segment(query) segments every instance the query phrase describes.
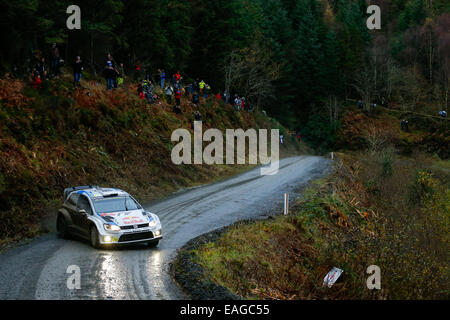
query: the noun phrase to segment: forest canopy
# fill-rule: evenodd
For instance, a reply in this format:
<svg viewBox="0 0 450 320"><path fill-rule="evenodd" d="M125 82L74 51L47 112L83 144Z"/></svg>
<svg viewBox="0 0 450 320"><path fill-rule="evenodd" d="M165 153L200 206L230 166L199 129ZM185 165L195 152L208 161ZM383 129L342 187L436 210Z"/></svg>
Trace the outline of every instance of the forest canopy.
<svg viewBox="0 0 450 320"><path fill-rule="evenodd" d="M318 135L327 135L336 127L332 115L336 100L361 99L368 103L383 100L400 102L404 108L414 109L424 98L432 104L447 107L450 71L450 2L446 0L380 0L376 1L350 0L217 0L211 1L185 0L79 0L75 3L81 8L81 30L68 30L66 26L66 8L74 2L66 0L54 2L35 0L0 0L0 20L2 36L2 53L0 59L0 69L4 74L15 67L25 73L31 51L40 50L46 55L52 42L57 42L64 60L71 61L79 54L93 74L102 69L105 56L108 51L129 70L138 60L149 73L156 73L156 69L179 70L188 77L206 78L216 91L227 89L256 98L257 104L286 125L294 129L313 127L319 121L323 129ZM376 4L381 8L382 30L369 30L365 23L369 16L366 12L368 4Z"/></svg>

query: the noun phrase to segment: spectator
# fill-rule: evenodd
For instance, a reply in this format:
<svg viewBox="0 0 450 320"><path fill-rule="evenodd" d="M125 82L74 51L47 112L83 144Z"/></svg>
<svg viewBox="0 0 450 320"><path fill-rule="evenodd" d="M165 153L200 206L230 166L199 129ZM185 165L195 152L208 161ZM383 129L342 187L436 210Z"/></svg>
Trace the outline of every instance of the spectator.
<svg viewBox="0 0 450 320"><path fill-rule="evenodd" d="M359 109L363 109L363 102L360 100L358 100L357 105Z"/></svg>
<svg viewBox="0 0 450 320"><path fill-rule="evenodd" d="M45 59L43 56L37 63L35 70L41 75L41 79L44 80L46 77L47 76L47 72L45 66Z"/></svg>
<svg viewBox="0 0 450 320"><path fill-rule="evenodd" d="M56 44L57 43L53 43L51 47L51 62L50 71L52 76L58 76L59 72L59 68L60 56L59 50Z"/></svg>
<svg viewBox="0 0 450 320"><path fill-rule="evenodd" d="M146 98L150 103L154 103L156 99L155 96L154 91L154 87L151 81L145 80L143 80L143 90Z"/></svg>
<svg viewBox="0 0 450 320"><path fill-rule="evenodd" d="M225 103L227 103L228 97L227 91L224 91L223 95L222 93L222 98Z"/></svg>
<svg viewBox="0 0 450 320"><path fill-rule="evenodd" d="M241 102L241 110L245 110L245 103L246 105L245 101L245 97L242 97Z"/></svg>
<svg viewBox="0 0 450 320"><path fill-rule="evenodd" d="M107 63L105 67L105 76L107 83L107 90L110 90L114 88L114 80L116 73L113 67L113 65L112 61L107 61Z"/></svg>
<svg viewBox="0 0 450 320"><path fill-rule="evenodd" d="M141 79L141 65L139 61L138 62L137 61L135 65L135 69L134 80L136 81L140 79Z"/></svg>
<svg viewBox="0 0 450 320"><path fill-rule="evenodd" d="M206 84L203 80L200 82L199 83L199 89L200 93L203 93L203 90Z"/></svg>
<svg viewBox="0 0 450 320"><path fill-rule="evenodd" d="M158 69L159 74L160 78L160 84L161 88L164 88L165 78L166 80L166 74L164 69Z"/></svg>
<svg viewBox="0 0 450 320"><path fill-rule="evenodd" d="M185 96L188 97L192 92L192 85L193 87L192 83L188 85L185 89Z"/></svg>
<svg viewBox="0 0 450 320"><path fill-rule="evenodd" d="M83 64L81 59L80 56L77 56L73 64L74 85L76 87L78 87L79 86L82 75L83 68Z"/></svg>
<svg viewBox="0 0 450 320"><path fill-rule="evenodd" d="M177 71L174 75L175 81L181 81L182 77L181 76L180 71Z"/></svg>
<svg viewBox="0 0 450 320"><path fill-rule="evenodd" d="M178 105L178 107L181 103L181 99L182 93L180 88L177 88L175 92L175 97L176 105Z"/></svg>
<svg viewBox="0 0 450 320"><path fill-rule="evenodd" d="M211 88L208 84L205 83L204 90L204 98L207 99L209 93Z"/></svg>
<svg viewBox="0 0 450 320"><path fill-rule="evenodd" d="M200 84L199 86L200 80L197 78L195 82L194 83L192 88L193 92L200 92Z"/></svg>
<svg viewBox="0 0 450 320"><path fill-rule="evenodd" d="M194 113L194 120L191 125L191 128L194 129L194 122L197 121L202 121L202 117L200 112L197 109Z"/></svg>
<svg viewBox="0 0 450 320"><path fill-rule="evenodd" d="M199 95L198 91L196 91L193 93L192 100L193 104L196 106L198 106L199 102Z"/></svg>
<svg viewBox="0 0 450 320"><path fill-rule="evenodd" d="M167 85L165 89L166 99L169 104L171 104L171 99L174 92L174 90L172 86L168 85Z"/></svg>
<svg viewBox="0 0 450 320"><path fill-rule="evenodd" d="M113 86L114 88L118 88L118 80L119 74L118 67L114 59L110 53L108 53L107 56L107 61L111 61L113 68L114 72L113 81Z"/></svg>
<svg viewBox="0 0 450 320"><path fill-rule="evenodd" d="M408 125L408 121L406 120L402 120L401 123L401 130L406 131L408 131L409 130Z"/></svg>
<svg viewBox="0 0 450 320"><path fill-rule="evenodd" d="M177 114L182 114L182 111L179 105L175 105L173 108L173 112Z"/></svg>
<svg viewBox="0 0 450 320"><path fill-rule="evenodd" d="M117 83L118 81L118 86L121 86L123 84L125 75L124 68L124 64L122 63L121 62L118 69L119 75L118 73Z"/></svg>
<svg viewBox="0 0 450 320"><path fill-rule="evenodd" d="M222 97L219 91L216 96L217 101L221 101L222 99Z"/></svg>
<svg viewBox="0 0 450 320"><path fill-rule="evenodd" d="M111 80L112 78L112 85L111 90L112 88L116 88L118 87L118 83L117 78L119 73L117 69L117 66L114 60L114 59L110 53L107 53L106 62L107 66L111 65L111 68L107 68L112 70L110 71L108 71L110 78Z"/></svg>
<svg viewBox="0 0 450 320"><path fill-rule="evenodd" d="M235 111L239 111L241 106L241 101L239 97L237 95L234 101L234 105Z"/></svg>
<svg viewBox="0 0 450 320"><path fill-rule="evenodd" d="M194 120L197 121L202 121L202 117L200 112L197 110L194 112Z"/></svg>
<svg viewBox="0 0 450 320"><path fill-rule="evenodd" d="M41 77L37 72L34 77L34 79L32 83L32 87L37 90L40 89L42 82Z"/></svg>

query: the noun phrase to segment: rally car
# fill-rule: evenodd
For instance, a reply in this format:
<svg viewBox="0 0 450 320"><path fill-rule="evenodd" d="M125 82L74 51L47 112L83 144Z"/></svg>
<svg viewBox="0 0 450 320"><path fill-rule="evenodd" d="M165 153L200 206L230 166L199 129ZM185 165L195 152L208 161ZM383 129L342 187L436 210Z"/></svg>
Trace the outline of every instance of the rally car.
<svg viewBox="0 0 450 320"><path fill-rule="evenodd" d="M156 247L162 238L161 223L158 216L146 210L130 195L126 192L119 189L111 188L101 188L97 186L79 186L64 189L64 203L57 216L57 231L62 238L66 238L71 235L76 235L89 240L92 246L96 248L114 244L146 243L151 247Z"/></svg>

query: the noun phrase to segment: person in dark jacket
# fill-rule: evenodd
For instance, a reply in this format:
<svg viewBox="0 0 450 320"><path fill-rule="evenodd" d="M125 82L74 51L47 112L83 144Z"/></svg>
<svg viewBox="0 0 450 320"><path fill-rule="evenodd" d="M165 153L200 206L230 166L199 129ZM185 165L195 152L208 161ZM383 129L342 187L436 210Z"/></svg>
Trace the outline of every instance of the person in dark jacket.
<svg viewBox="0 0 450 320"><path fill-rule="evenodd" d="M113 84L112 88L118 88L118 79L117 79L119 75L118 67L114 59L110 53L107 53L106 62L107 66L109 63L110 62L112 66L112 69L114 73L111 72L112 78L112 84Z"/></svg>
<svg viewBox="0 0 450 320"><path fill-rule="evenodd" d="M180 106L179 105L175 105L173 108L173 112L176 114L182 114L182 111Z"/></svg>
<svg viewBox="0 0 450 320"><path fill-rule="evenodd" d="M57 43L53 43L51 49L51 61L50 71L52 76L57 76L59 73L59 67L60 55L59 50L56 44Z"/></svg>
<svg viewBox="0 0 450 320"><path fill-rule="evenodd" d="M113 64L111 61L107 61L107 63L105 67L105 76L107 83L107 90L110 90L114 88L114 81L116 74L115 70L114 69Z"/></svg>
<svg viewBox="0 0 450 320"><path fill-rule="evenodd" d="M158 69L160 77L160 84L161 88L165 88L164 87L166 76L166 74L164 69Z"/></svg>
<svg viewBox="0 0 450 320"><path fill-rule="evenodd" d="M406 131L408 131L409 130L408 125L408 121L406 120L402 120L401 123L401 130Z"/></svg>
<svg viewBox="0 0 450 320"><path fill-rule="evenodd" d="M80 85L80 81L82 76L83 67L83 63L80 57L81 56L77 56L73 64L74 85L76 87L78 87Z"/></svg>
<svg viewBox="0 0 450 320"><path fill-rule="evenodd" d="M125 76L125 72L124 65L123 63L120 63L118 69L119 73L118 75L117 82L118 86L121 86L123 84Z"/></svg>
<svg viewBox="0 0 450 320"><path fill-rule="evenodd" d="M200 90L200 84L199 86L200 80L197 78L193 84L192 90L195 92L199 92Z"/></svg>
<svg viewBox="0 0 450 320"><path fill-rule="evenodd" d="M198 91L195 91L192 96L192 101L195 106L198 106L199 102L199 98L200 98Z"/></svg>
<svg viewBox="0 0 450 320"><path fill-rule="evenodd" d="M363 109L363 104L362 100L358 100L357 105L359 109Z"/></svg>
<svg viewBox="0 0 450 320"><path fill-rule="evenodd" d="M41 76L42 81L43 80L45 79L47 75L47 71L45 65L45 59L43 56L37 63L35 69Z"/></svg>
<svg viewBox="0 0 450 320"><path fill-rule="evenodd" d="M203 121L201 114L197 109L194 113L194 121L192 121L191 126L192 129L194 129L194 122L197 121Z"/></svg>

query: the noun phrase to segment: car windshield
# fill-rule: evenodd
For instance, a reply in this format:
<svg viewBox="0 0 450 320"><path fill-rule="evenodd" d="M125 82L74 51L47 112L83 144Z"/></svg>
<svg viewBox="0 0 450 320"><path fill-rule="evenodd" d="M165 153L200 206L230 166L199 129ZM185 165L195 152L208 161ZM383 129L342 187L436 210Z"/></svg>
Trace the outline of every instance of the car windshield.
<svg viewBox="0 0 450 320"><path fill-rule="evenodd" d="M141 209L141 207L135 200L130 197L115 197L113 198L104 198L93 201L94 206L97 213L101 214L102 213L106 213L132 210Z"/></svg>

